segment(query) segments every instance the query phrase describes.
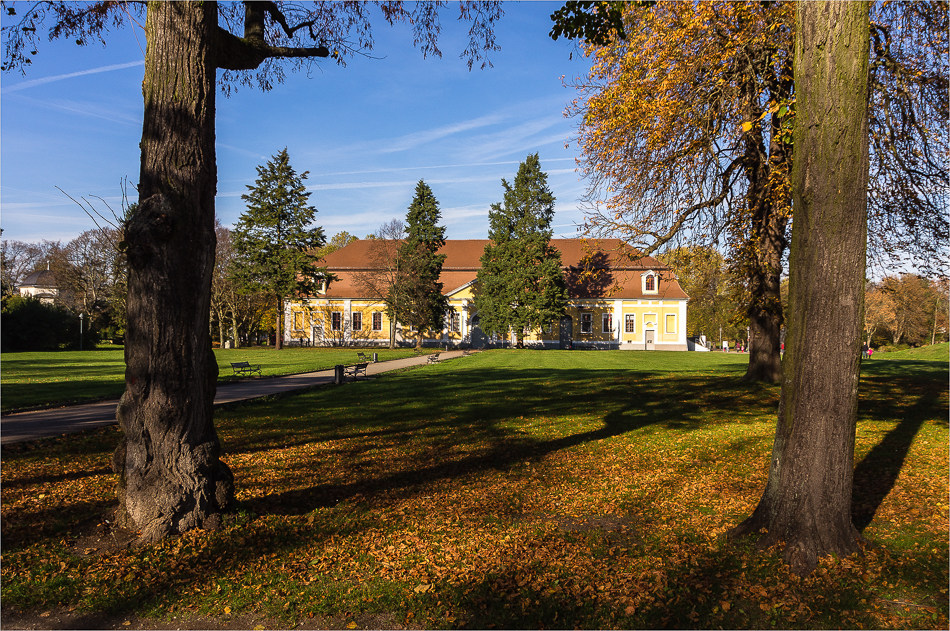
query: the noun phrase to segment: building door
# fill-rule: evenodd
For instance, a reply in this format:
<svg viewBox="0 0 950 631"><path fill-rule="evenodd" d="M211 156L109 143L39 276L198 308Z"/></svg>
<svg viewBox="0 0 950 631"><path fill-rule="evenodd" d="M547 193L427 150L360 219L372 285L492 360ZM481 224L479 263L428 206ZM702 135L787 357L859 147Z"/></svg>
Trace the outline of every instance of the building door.
<svg viewBox="0 0 950 631"><path fill-rule="evenodd" d="M472 348L481 349L486 348L489 344L488 338L480 327L480 319L477 314L470 319L470 336Z"/></svg>
<svg viewBox="0 0 950 631"><path fill-rule="evenodd" d="M569 349L572 347L573 335L573 321L571 316L563 316L560 321L559 346L560 349Z"/></svg>
<svg viewBox="0 0 950 631"><path fill-rule="evenodd" d="M645 350L655 350L655 330L650 329L645 331Z"/></svg>

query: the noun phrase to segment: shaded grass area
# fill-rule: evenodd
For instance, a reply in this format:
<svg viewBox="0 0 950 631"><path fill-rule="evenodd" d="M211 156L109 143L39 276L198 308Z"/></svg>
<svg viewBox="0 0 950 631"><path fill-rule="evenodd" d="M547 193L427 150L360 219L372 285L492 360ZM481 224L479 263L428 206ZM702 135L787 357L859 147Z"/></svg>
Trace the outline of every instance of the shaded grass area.
<svg viewBox="0 0 950 631"><path fill-rule="evenodd" d="M0 409L4 412L41 407L50 407L120 397L124 389L124 352L121 347L115 349L82 351L3 353L0 357L0 387L2 394ZM356 348L286 348L277 353L273 348L251 347L236 349L215 349L220 382L234 381L242 378L233 374L230 362L246 361L261 368L262 376L276 376L332 369L334 365L356 363ZM372 349L366 353L376 352L382 361L410 356L415 352L411 349Z"/></svg>
<svg viewBox="0 0 950 631"><path fill-rule="evenodd" d="M932 361L902 377L865 371L857 437L854 514L870 545L863 556L823 561L815 575L800 579L786 572L779 550L756 551L750 541L728 542L719 536L751 512L765 484L779 388L742 383L745 357L720 354L493 351L372 380L232 407L218 415L217 426L238 487L237 510L225 529L193 533L140 549L112 549L88 534L109 515L116 479L107 464L118 435L114 428L2 450L3 609L40 611L57 608L113 614L118 625L130 615L165 620L185 614L248 627L248 619L274 626L306 625L416 627L595 628L947 628L948 529L947 365Z"/></svg>

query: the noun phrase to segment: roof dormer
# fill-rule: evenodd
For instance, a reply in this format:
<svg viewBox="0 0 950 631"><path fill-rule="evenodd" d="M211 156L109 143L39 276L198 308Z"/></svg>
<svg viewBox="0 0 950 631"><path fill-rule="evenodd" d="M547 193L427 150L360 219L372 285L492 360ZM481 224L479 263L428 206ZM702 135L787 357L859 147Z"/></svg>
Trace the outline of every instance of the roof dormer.
<svg viewBox="0 0 950 631"><path fill-rule="evenodd" d="M658 292L660 277L659 273L652 270L647 270L641 274L641 290L644 295L656 295Z"/></svg>

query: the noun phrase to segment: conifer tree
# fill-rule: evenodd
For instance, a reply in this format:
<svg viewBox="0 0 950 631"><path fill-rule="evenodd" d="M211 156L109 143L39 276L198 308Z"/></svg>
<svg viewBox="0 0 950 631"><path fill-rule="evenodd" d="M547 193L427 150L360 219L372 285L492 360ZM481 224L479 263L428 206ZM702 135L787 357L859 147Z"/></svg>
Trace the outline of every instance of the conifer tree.
<svg viewBox="0 0 950 631"><path fill-rule="evenodd" d="M324 231L319 227L310 227L318 210L307 203L310 195L303 184L309 173L297 174L291 165L286 147L264 165L257 167L258 177L253 186L247 185L249 192L241 196L248 204L248 209L241 216L232 233L236 257L233 273L234 277L245 290L265 292L271 295L277 307L275 348L282 349L281 327L284 297L297 293L312 293L315 281L327 278L326 268L317 267L312 251L325 245Z"/></svg>
<svg viewBox="0 0 950 631"><path fill-rule="evenodd" d="M445 227L438 225L441 215L438 202L431 188L421 179L416 186L415 196L409 207L406 222L406 238L398 249L399 272L388 301L398 321L409 324L418 331L417 347L421 347L425 330L442 330L448 302L442 292L443 286L439 280L445 255L437 253L445 243Z"/></svg>
<svg viewBox="0 0 950 631"><path fill-rule="evenodd" d="M538 153L527 157L520 165L513 186L503 179L504 197L502 203L493 204L489 214L489 240L481 259L475 302L484 331L505 336L512 329L521 348L526 330L541 328L562 316L567 298L560 254L550 243L555 198L547 184L547 177L540 167Z"/></svg>

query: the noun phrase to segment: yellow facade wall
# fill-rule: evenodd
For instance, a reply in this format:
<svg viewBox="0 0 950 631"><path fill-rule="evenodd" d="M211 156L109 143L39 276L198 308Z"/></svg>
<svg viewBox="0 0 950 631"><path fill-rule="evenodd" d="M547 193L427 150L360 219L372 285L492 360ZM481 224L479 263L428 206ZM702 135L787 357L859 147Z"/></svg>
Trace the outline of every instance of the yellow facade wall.
<svg viewBox="0 0 950 631"><path fill-rule="evenodd" d="M571 301L566 310L566 315L572 318L572 342L575 347L593 347L643 349L648 348L646 332L651 331L654 348L685 346L685 300L603 300ZM390 324L384 303L369 300L313 299L308 301L291 303L285 325L289 339L307 340L326 345L348 344L357 345L372 345L389 344ZM446 318L446 330L426 332L426 341L430 343L456 345L469 343L472 339L471 317L475 315L473 296L469 285L449 295L449 306L458 316L453 320L451 315ZM558 320L540 330L529 331L523 339L527 345L559 346L561 336L561 324ZM416 333L407 327L397 326L396 343L406 343L416 338ZM379 330L373 330L374 313L378 313ZM333 330L334 313L338 314L339 330ZM584 326L585 314L589 314L590 330ZM609 315L609 328L604 329L604 315ZM632 326L632 331L627 330L628 321ZM515 341L513 335L504 338Z"/></svg>

